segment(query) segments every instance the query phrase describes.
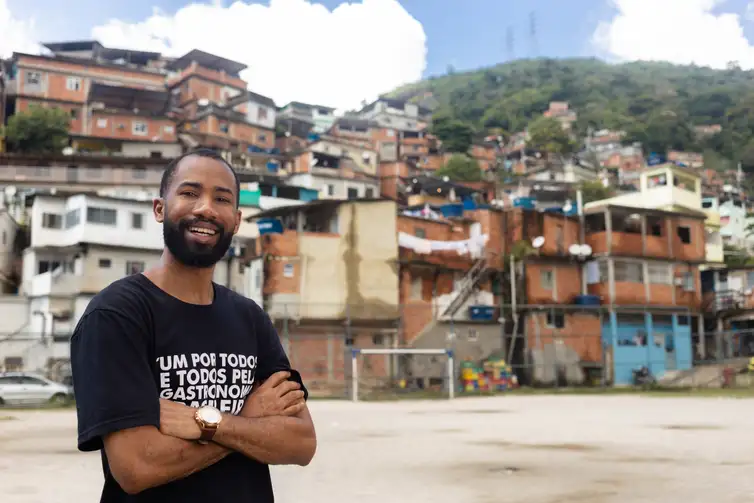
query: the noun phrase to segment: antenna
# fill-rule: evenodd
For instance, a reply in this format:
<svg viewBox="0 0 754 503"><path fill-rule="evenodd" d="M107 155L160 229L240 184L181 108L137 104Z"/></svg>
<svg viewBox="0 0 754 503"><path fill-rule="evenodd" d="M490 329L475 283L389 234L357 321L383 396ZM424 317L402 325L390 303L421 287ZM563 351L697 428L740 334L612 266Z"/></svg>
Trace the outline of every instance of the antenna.
<svg viewBox="0 0 754 503"><path fill-rule="evenodd" d="M529 32L531 48L531 57L536 58L538 55L537 38L536 40L537 32L537 26L536 11L531 11L529 17Z"/></svg>
<svg viewBox="0 0 754 503"><path fill-rule="evenodd" d="M512 62L515 58L515 34L512 26L508 26L506 32L506 45L507 59Z"/></svg>

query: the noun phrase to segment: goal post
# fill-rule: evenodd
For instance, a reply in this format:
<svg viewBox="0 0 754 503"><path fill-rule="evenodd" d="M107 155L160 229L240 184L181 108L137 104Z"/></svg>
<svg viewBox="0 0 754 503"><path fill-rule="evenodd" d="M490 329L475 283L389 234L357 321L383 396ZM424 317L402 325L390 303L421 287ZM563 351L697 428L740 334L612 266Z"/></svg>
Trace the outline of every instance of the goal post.
<svg viewBox="0 0 754 503"><path fill-rule="evenodd" d="M392 355L396 356L415 355L431 356L444 355L448 358L445 368L445 375L447 382L446 389L448 399L453 399L455 395L455 367L453 351L449 349L426 349L404 348L379 348L361 349L353 348L351 351L351 400L355 402L359 400L359 369L358 360L360 355Z"/></svg>

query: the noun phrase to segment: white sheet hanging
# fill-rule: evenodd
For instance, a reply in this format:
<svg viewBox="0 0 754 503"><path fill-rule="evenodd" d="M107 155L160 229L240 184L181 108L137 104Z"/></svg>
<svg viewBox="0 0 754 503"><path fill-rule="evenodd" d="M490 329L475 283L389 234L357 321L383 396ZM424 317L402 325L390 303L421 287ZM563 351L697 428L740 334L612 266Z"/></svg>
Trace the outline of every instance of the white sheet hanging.
<svg viewBox="0 0 754 503"><path fill-rule="evenodd" d="M485 246L488 240L488 234L478 235L466 240L450 241L440 241L423 239L403 232L399 232L398 237L398 242L400 247L411 249L420 254L428 254L434 251L455 251L460 255L464 255L468 254L475 258L480 258L483 254Z"/></svg>

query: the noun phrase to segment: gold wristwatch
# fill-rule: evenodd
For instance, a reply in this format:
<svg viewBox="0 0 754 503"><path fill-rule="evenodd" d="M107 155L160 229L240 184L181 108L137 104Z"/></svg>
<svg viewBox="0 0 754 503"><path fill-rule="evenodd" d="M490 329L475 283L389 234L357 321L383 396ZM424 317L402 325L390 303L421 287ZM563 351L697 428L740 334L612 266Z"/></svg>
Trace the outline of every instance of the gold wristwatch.
<svg viewBox="0 0 754 503"><path fill-rule="evenodd" d="M201 444L207 444L212 440L222 419L222 414L217 408L209 406L201 406L195 413L195 419L201 430L201 435L198 441Z"/></svg>

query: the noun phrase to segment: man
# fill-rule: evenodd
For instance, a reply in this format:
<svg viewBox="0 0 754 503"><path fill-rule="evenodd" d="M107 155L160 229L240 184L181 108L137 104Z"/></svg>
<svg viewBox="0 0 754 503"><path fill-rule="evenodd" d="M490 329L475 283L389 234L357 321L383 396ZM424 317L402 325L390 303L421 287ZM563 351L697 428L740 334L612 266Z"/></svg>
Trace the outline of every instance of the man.
<svg viewBox="0 0 754 503"><path fill-rule="evenodd" d="M165 248L158 266L115 282L93 298L72 336L71 357L78 416L78 448L83 451L102 450L104 481L101 502L152 502L270 503L274 501L268 464L309 464L317 447L314 429L305 401L308 396L298 373L292 370L269 317L254 302L212 282L214 265L225 255L240 224L239 181L231 167L213 151L199 150L178 158L166 168L153 210L156 220L163 224Z"/></svg>

